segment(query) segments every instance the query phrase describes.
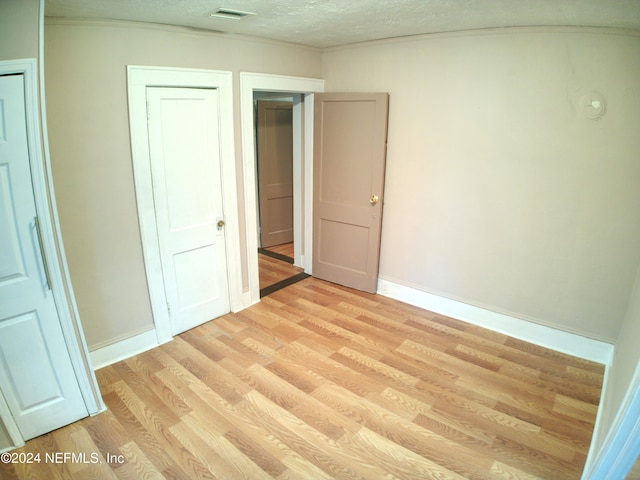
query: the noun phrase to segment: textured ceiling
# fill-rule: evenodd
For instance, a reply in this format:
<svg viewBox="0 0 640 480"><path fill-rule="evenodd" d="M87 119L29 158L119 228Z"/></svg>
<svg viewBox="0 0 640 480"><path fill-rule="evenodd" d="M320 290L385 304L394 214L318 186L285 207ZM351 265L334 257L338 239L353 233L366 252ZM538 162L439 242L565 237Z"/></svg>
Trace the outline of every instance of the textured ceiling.
<svg viewBox="0 0 640 480"><path fill-rule="evenodd" d="M129 20L192 27L254 36L320 47L327 47L371 40L419 34L485 28L516 26L589 26L622 28L640 30L640 0L343 0L339 1L331 0L45 0L45 15L54 17ZM219 7L256 13L241 20L212 19L208 14Z"/></svg>

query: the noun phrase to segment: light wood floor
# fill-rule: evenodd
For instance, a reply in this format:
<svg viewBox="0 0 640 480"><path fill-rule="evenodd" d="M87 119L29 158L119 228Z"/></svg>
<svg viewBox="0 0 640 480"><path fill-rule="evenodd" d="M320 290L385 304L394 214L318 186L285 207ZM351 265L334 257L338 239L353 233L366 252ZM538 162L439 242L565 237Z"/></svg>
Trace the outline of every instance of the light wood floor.
<svg viewBox="0 0 640 480"><path fill-rule="evenodd" d="M303 269L278 259L270 257L266 255L258 254L259 270L259 288L263 289L302 272Z"/></svg>
<svg viewBox="0 0 640 480"><path fill-rule="evenodd" d="M381 297L356 292L311 278L277 292L238 314L230 314L178 336L174 341L96 372L108 411L28 442L19 452L72 452L97 453L102 464L64 464L0 465L0 478L201 479L357 479L579 479L590 441L602 381L603 367Z"/></svg>
<svg viewBox="0 0 640 480"><path fill-rule="evenodd" d="M265 249L294 259L294 242L284 244L268 247Z"/></svg>

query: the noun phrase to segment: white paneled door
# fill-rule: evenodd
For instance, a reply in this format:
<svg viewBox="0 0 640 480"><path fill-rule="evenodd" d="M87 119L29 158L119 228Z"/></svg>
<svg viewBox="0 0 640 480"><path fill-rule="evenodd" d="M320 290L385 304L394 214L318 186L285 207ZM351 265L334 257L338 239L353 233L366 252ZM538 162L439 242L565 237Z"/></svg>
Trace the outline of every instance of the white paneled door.
<svg viewBox="0 0 640 480"><path fill-rule="evenodd" d="M50 287L46 263L41 246L40 234L32 184L27 134L23 75L0 76L0 390L25 441L89 415L86 407L73 368Z"/></svg>
<svg viewBox="0 0 640 480"><path fill-rule="evenodd" d="M153 190L162 271L172 336L230 312L229 288L227 270L221 167L219 112L219 94L218 89L147 87L148 130Z"/></svg>

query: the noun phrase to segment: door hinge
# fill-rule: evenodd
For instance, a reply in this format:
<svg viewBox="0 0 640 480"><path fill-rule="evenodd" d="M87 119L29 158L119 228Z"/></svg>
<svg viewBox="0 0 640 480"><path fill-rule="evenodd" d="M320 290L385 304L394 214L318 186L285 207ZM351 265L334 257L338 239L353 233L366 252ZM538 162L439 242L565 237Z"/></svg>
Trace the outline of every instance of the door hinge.
<svg viewBox="0 0 640 480"><path fill-rule="evenodd" d="M171 307L169 302L168 301L166 302L167 310L170 317L171 315Z"/></svg>

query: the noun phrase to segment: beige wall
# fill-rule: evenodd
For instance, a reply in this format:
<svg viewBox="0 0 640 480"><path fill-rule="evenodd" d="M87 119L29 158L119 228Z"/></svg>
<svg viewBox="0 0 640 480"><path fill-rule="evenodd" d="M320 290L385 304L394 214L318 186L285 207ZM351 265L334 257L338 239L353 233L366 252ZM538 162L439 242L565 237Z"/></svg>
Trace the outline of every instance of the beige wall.
<svg viewBox="0 0 640 480"><path fill-rule="evenodd" d="M38 58L39 30L39 14L40 5L39 0L0 0L0 60L10 60L28 58ZM1 418L0 421L0 451L13 445L12 441Z"/></svg>
<svg viewBox="0 0 640 480"><path fill-rule="evenodd" d="M424 36L328 49L324 54L323 71L327 91L388 91L390 95L387 177L381 253L380 276L387 280L598 339L613 341L617 338L640 259L640 134L640 35L581 29L507 29ZM583 117L581 97L592 91L602 92L608 102L606 115L598 121Z"/></svg>
<svg viewBox="0 0 640 480"><path fill-rule="evenodd" d="M183 67L234 71L236 151L240 197L242 192L239 115L239 72L244 71L312 77L319 77L321 69L321 52L315 49L249 38L176 28L130 23L102 22L82 22L47 20L45 26L45 65L49 138L54 182L63 238L73 286L88 345L92 350L150 329L153 325L144 270L133 183L126 90L126 64ZM239 198L241 218L243 222L242 198ZM246 268L243 275L246 284Z"/></svg>
<svg viewBox="0 0 640 480"><path fill-rule="evenodd" d="M39 22L39 0L0 0L0 60L9 60L25 58L38 58L38 46L39 38L38 34Z"/></svg>

